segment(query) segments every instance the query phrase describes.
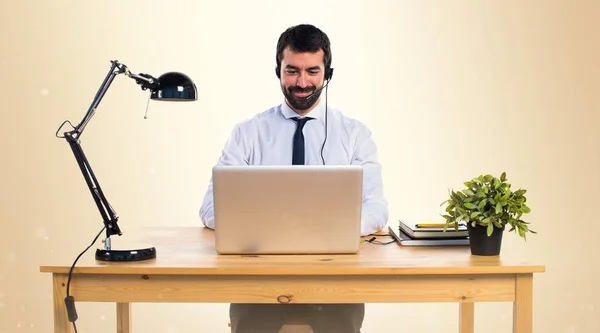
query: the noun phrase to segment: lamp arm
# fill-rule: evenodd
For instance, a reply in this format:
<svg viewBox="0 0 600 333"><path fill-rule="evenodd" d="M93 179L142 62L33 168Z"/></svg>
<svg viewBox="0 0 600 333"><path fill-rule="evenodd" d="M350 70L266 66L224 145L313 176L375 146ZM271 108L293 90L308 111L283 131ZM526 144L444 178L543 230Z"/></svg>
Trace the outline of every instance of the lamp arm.
<svg viewBox="0 0 600 333"><path fill-rule="evenodd" d="M95 113L98 106L117 74L127 73L127 67L121 64L117 61L111 61L112 65L103 82L96 94L88 110L78 125L74 126L73 130L64 133L64 137L69 144L82 173L92 196L100 213L106 228L106 237L107 247L110 247L109 239L111 235L123 235L118 225L118 216L106 198L90 165L81 146L80 138L85 128Z"/></svg>
<svg viewBox="0 0 600 333"><path fill-rule="evenodd" d="M99 104L116 76L116 75L123 74L133 79L140 85L142 90L148 89L153 90L158 88L158 80L150 75L142 73L136 74L130 72L126 65L120 63L116 60L111 60L112 65L103 82L96 94L88 110L78 125L73 128L75 129L71 132L74 137L79 138L87 125L93 116Z"/></svg>
<svg viewBox="0 0 600 333"><path fill-rule="evenodd" d="M105 241L107 250L110 250L110 235L123 235L118 225L118 216L106 198L86 157L81 146L80 138L86 126L94 115L99 104L117 75L123 74L135 80L140 85L142 90L150 89L152 91L158 88L158 80L150 75L142 73L138 74L131 73L125 65L120 63L116 60L111 60L111 67L104 80L98 90L88 110L78 125L73 127L71 131L64 133L64 137L70 146L98 209L102 217L106 230L106 237ZM57 132L57 137L60 130L67 121L65 121L60 127Z"/></svg>
<svg viewBox="0 0 600 333"><path fill-rule="evenodd" d="M109 203L103 192L93 171L93 170L84 153L79 140L73 135L78 131L74 130L65 134L65 138L70 146L82 173L92 196L101 215L106 229L106 241L112 235L123 235L118 225L118 215ZM108 242L106 246L111 246Z"/></svg>
<svg viewBox="0 0 600 333"><path fill-rule="evenodd" d="M117 61L111 61L112 65L103 82L99 88L91 104L83 118L78 125L74 127L73 131L68 133L76 139L78 139L89 122L94 115L97 108L102 99L116 76L116 75L124 73L127 71L127 67L121 64Z"/></svg>

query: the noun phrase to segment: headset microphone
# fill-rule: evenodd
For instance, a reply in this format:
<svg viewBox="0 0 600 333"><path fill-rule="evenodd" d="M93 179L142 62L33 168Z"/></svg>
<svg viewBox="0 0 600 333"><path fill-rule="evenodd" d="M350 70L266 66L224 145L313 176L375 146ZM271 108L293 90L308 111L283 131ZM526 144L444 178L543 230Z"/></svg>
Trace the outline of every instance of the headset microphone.
<svg viewBox="0 0 600 333"><path fill-rule="evenodd" d="M316 96L317 93L321 91L329 84L330 80L327 80L326 84L325 84L321 87L318 89L317 89L312 93L307 96L301 98L305 98L307 102L311 100L312 98Z"/></svg>

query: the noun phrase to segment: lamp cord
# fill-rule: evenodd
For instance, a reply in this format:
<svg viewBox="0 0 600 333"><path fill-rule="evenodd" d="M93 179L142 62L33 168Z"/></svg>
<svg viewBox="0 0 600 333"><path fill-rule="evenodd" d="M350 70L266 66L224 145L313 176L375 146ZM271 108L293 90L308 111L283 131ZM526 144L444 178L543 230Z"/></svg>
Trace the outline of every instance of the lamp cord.
<svg viewBox="0 0 600 333"><path fill-rule="evenodd" d="M74 129L76 129L75 128L72 123L68 120L65 120L59 127L56 132L55 135L57 138L65 138L65 136L59 136L59 134L58 134L62 127L67 123Z"/></svg>
<svg viewBox="0 0 600 333"><path fill-rule="evenodd" d="M371 234L368 236L374 236L367 240L363 240L362 242L367 242L373 244L382 245L386 245L391 244L395 242L395 240L393 240L385 242L380 241L375 237L392 237L392 235L390 234Z"/></svg>
<svg viewBox="0 0 600 333"><path fill-rule="evenodd" d="M72 273L77 262L80 258L88 249L94 245L99 237L105 229L107 227L103 227L100 231L95 237L91 244L78 255L71 266L69 272L67 284L66 289L66 294L65 303L67 311L68 320L72 322L74 327L75 333L77 333L77 328L75 322L78 318L77 313L75 307L75 302L73 296L70 295L70 284L72 277Z"/></svg>

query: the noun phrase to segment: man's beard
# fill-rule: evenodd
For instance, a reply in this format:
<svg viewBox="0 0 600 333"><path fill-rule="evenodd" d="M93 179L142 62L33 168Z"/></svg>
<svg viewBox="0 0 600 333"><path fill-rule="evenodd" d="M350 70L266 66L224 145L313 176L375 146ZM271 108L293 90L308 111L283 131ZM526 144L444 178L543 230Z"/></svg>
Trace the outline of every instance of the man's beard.
<svg viewBox="0 0 600 333"><path fill-rule="evenodd" d="M292 108L300 111L304 111L312 107L316 102L318 100L322 90L320 90L316 93L305 97L299 97L294 95L294 91L311 93L315 91L316 87L314 86L303 88L296 86L292 86L287 89L282 85L282 90L284 95L290 104Z"/></svg>

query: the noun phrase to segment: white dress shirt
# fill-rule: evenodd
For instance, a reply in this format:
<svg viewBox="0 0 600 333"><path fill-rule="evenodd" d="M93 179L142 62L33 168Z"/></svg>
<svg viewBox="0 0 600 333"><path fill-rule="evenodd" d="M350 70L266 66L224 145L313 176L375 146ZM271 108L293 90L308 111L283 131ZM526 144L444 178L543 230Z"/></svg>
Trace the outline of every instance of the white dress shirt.
<svg viewBox="0 0 600 333"><path fill-rule="evenodd" d="M337 110L327 107L327 140L322 154L326 165L361 165L363 169L363 199L361 229L361 235L367 235L382 229L388 222L388 205L383 195L381 165L377 160L377 147L372 139L370 130L361 122L347 117ZM223 149L217 165L292 165L293 138L297 123L289 118L299 116L284 102L236 125ZM303 130L305 141L305 164L322 165L321 149L325 136L325 103L322 98L319 104L305 116L315 118L306 123ZM212 183L211 179L200 210L201 221L206 227L214 229L214 217Z"/></svg>

